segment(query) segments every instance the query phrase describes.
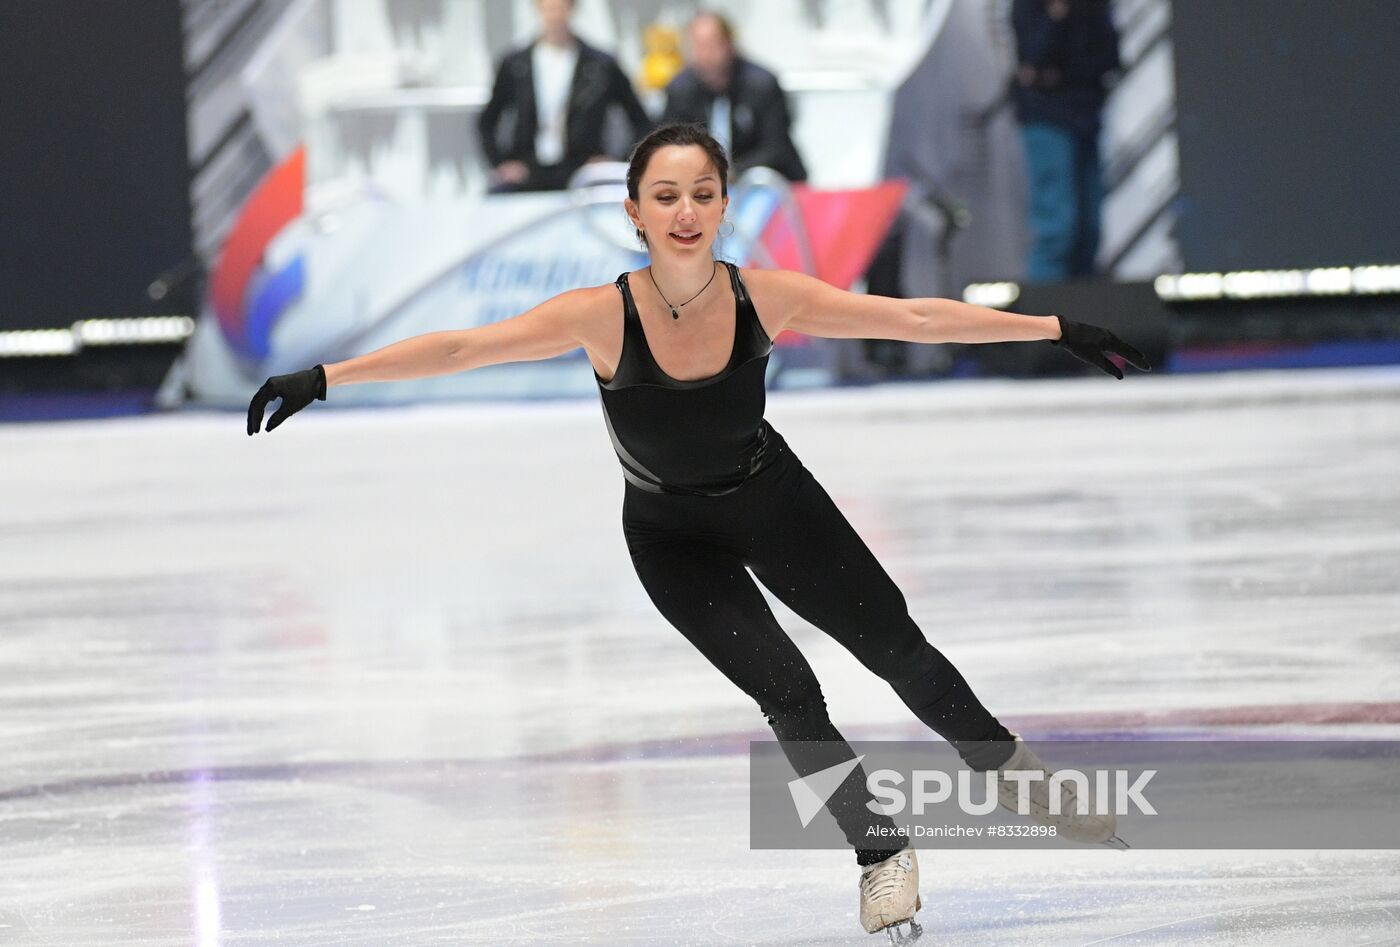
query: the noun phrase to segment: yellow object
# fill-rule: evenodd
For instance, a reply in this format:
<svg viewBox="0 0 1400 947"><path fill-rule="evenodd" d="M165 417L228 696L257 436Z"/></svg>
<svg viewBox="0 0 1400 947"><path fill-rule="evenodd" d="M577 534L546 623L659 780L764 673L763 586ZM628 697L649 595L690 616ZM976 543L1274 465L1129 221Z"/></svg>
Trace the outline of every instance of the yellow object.
<svg viewBox="0 0 1400 947"><path fill-rule="evenodd" d="M663 90L684 67L684 61L680 53L680 37L675 29L657 24L651 24L645 28L643 35L645 54L642 65L641 83L646 89Z"/></svg>

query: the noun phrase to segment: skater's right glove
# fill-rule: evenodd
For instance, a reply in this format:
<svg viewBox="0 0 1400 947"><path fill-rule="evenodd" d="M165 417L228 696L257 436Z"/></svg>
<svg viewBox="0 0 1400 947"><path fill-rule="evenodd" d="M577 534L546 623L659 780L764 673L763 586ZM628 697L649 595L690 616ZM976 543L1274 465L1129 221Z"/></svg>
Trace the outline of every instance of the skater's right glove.
<svg viewBox="0 0 1400 947"><path fill-rule="evenodd" d="M1140 370L1149 372L1152 368L1143 354L1110 331L1101 327L1072 321L1057 315L1062 329L1061 339L1051 340L1052 344L1064 348L1077 358L1121 380L1124 374L1105 354L1112 353L1120 356Z"/></svg>
<svg viewBox="0 0 1400 947"><path fill-rule="evenodd" d="M312 368L294 373L270 377L255 393L249 405L247 421L247 432L250 437L260 430L266 407L275 399L280 397L283 401L267 423L266 431L271 432L293 414L309 405L314 400L326 400L327 393L325 371L320 363Z"/></svg>

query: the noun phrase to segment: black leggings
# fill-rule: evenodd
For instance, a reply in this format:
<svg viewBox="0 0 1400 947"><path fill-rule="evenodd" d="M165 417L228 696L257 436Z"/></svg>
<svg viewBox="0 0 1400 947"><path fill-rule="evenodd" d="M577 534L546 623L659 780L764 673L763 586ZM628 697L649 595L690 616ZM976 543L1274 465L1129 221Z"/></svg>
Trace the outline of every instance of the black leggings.
<svg viewBox="0 0 1400 947"><path fill-rule="evenodd" d="M904 596L818 482L775 432L779 458L732 493L717 497L651 493L627 483L623 509L624 532L636 572L655 606L712 664L759 704L798 775L804 776L854 756L830 720L820 686L807 661L780 626L746 568L796 614L836 639L869 669L889 683L918 718L951 744L971 768L983 771L1003 764L1013 751L1012 735L984 708L958 670L928 642L908 612ZM827 805L865 865L891 854L860 845L870 823L864 772L858 766ZM804 751L802 743L825 742Z"/></svg>

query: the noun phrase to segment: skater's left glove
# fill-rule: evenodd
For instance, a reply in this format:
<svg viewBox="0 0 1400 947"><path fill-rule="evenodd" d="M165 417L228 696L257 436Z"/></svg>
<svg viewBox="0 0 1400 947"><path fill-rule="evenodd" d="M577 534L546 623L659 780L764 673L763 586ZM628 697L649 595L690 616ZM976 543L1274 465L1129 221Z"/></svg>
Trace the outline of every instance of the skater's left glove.
<svg viewBox="0 0 1400 947"><path fill-rule="evenodd" d="M1121 380L1124 376L1119 367L1106 357L1107 353L1117 354L1141 371L1151 371L1151 366L1143 354L1110 331L1101 327L1076 322L1057 315L1062 329L1062 337L1057 340L1051 340L1051 344L1063 348L1079 359Z"/></svg>

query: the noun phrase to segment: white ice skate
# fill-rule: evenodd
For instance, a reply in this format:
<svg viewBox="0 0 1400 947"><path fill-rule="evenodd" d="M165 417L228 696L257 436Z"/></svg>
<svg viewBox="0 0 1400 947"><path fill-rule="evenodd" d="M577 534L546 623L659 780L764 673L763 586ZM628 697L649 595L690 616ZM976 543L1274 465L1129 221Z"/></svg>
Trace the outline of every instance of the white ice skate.
<svg viewBox="0 0 1400 947"><path fill-rule="evenodd" d="M886 930L893 945L913 944L922 935L922 929L913 919L915 912L922 907L918 891L918 866L914 849L906 848L893 856L863 869L860 878L860 920L868 934Z"/></svg>
<svg viewBox="0 0 1400 947"><path fill-rule="evenodd" d="M1060 806L1058 815L1051 814L1049 803L1050 778L1055 773L1045 765L1017 734L1013 733L1015 740L1015 751L1009 760L999 768L997 772L1016 771L1036 771L1042 773L1042 778L1027 782L1030 817L1038 823L1055 826L1058 836L1081 842L1102 844L1117 849L1128 849L1128 844L1116 835L1116 816L1112 813L1095 814L1095 802L1092 796L1088 800L1089 813L1078 813L1078 796L1074 781L1066 780L1060 786ZM1011 779L998 779L999 804L1010 811L1021 815L1018 808L1019 783Z"/></svg>

